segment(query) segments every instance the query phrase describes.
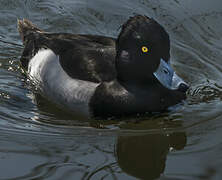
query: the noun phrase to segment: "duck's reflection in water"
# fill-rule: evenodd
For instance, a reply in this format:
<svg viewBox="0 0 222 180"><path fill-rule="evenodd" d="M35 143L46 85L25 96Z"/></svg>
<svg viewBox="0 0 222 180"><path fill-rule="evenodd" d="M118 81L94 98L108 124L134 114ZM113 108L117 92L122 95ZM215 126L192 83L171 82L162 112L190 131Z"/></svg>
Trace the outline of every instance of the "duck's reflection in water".
<svg viewBox="0 0 222 180"><path fill-rule="evenodd" d="M174 121L162 122L162 120L165 116L159 119L151 120L140 121L140 123L125 123L125 125L121 124L119 129L132 130L136 130L137 133L129 133L131 134L120 133L117 137L116 142L112 142L115 144L115 157L113 160L113 153L106 154L103 148L107 147L102 144L101 153L100 155L96 154L92 154L90 158L94 159L96 155L103 158L104 152L110 161L114 163L108 164L103 164L100 166L98 161L98 167L96 168L87 175L88 179L100 173L107 176L111 174L114 178L119 176L119 168L124 172L120 173L123 175L125 173L136 178L150 180L158 178L164 171L166 163L167 155L171 149L175 150L179 150L183 149L186 145L187 138L185 132L175 130L182 127L182 121ZM58 110L54 117L45 120L43 117L44 113L40 114L38 121L50 122L52 124L71 124L71 122L67 120L70 116L69 114L65 115L64 111ZM55 106L52 105L40 96L35 96L35 100L37 103L39 109L43 112L51 114L51 112L55 112ZM171 129L171 131L167 133L163 132L159 132L163 129L162 125L168 129ZM72 120L72 125L76 125L77 121ZM94 127L100 126L94 125L91 120L90 126L91 125ZM110 123L104 121L103 127ZM147 132L143 134L139 133L140 130ZM151 132L152 129L156 129L155 133ZM65 121L58 120L62 117ZM99 121L99 122L95 121L99 124L103 124ZM87 121L81 121L82 124Z"/></svg>
<svg viewBox="0 0 222 180"><path fill-rule="evenodd" d="M164 172L166 161L167 155L170 149L180 150L184 148L186 144L186 136L185 132L174 132L167 134L150 134L139 136L141 135L135 136L119 136L116 146L116 156L119 167L126 173L132 176L142 179L154 179L159 177Z"/></svg>

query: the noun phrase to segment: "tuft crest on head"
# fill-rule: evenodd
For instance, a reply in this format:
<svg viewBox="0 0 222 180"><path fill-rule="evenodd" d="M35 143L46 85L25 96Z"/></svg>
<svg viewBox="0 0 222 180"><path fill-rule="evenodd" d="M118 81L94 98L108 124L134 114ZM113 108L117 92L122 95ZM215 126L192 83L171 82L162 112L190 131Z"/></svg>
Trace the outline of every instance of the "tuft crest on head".
<svg viewBox="0 0 222 180"><path fill-rule="evenodd" d="M154 43L158 42L169 43L169 38L168 34L162 26L157 22L155 20L144 15L135 15L137 16L130 17L128 21L122 25L122 28L120 33L116 42L116 47L118 51L123 44L124 46L128 43L126 42L133 42L131 38L143 41L144 40L150 41L148 42L150 43Z"/></svg>
<svg viewBox="0 0 222 180"><path fill-rule="evenodd" d="M122 25L122 28L120 33L117 39L116 44L117 56L123 50L125 50L135 48L133 49L139 48L140 51L147 54L149 52L153 52L154 48L157 54L161 55L159 56L167 61L169 58L170 42L168 33L165 30L157 21L144 15L135 15L137 16L130 17L128 21Z"/></svg>

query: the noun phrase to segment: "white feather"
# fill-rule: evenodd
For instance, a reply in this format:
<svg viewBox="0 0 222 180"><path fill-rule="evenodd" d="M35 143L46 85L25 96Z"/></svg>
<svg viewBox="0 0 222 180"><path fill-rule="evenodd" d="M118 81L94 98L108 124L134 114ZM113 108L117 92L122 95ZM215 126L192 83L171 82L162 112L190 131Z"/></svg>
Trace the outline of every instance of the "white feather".
<svg viewBox="0 0 222 180"><path fill-rule="evenodd" d="M48 49L42 49L30 60L28 68L28 73L32 81L36 83L42 88L40 88L44 96L50 100L61 106L69 108L73 113L82 114L88 116L89 114L89 108L88 104L98 84L87 81L80 80L71 78L63 69L60 64L59 60L59 56L56 55L52 50Z"/></svg>

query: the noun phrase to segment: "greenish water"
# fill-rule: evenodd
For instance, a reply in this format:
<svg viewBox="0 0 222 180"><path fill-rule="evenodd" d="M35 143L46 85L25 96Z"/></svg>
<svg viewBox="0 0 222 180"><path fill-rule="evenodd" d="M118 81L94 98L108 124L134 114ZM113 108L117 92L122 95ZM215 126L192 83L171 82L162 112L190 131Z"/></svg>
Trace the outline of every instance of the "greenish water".
<svg viewBox="0 0 222 180"><path fill-rule="evenodd" d="M179 1L175 0L162 1L158 0L128 0L110 1L96 0L92 1L86 0L15 0L0 0L0 135L0 180L48 179L55 180L66 179L156 179L222 179L222 159L221 155L222 145L222 57L222 0L198 0L194 1L188 0ZM59 32L84 33L106 35L114 37L118 35L120 25L128 19L132 14L145 14L154 18L166 28L170 35L171 41L171 55L172 63L178 74L191 84L191 88L188 93L188 98L184 106L176 108L173 112L151 116L126 118L120 121L112 120L108 121L82 120L59 109L43 98L39 97L26 80L19 65L19 60L23 47L16 26L17 18L27 18L46 31Z"/></svg>

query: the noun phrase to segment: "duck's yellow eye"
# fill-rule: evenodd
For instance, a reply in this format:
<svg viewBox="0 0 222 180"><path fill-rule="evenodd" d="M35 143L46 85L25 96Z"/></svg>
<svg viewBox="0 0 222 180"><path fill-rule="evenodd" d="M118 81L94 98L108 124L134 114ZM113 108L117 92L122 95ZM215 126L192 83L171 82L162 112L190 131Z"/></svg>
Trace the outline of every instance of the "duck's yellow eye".
<svg viewBox="0 0 222 180"><path fill-rule="evenodd" d="M142 52L146 53L147 51L148 53L148 48L146 46L142 46Z"/></svg>

